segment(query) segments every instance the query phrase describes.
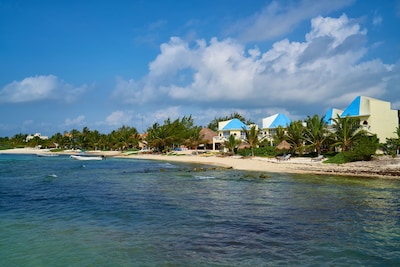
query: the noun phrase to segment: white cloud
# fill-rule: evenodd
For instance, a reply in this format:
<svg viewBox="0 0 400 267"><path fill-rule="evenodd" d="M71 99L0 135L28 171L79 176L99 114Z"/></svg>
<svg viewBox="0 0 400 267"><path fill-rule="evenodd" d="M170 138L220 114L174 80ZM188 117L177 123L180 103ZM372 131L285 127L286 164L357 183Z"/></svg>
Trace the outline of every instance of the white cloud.
<svg viewBox="0 0 400 267"><path fill-rule="evenodd" d="M111 126L121 126L127 124L131 121L133 115L128 112L126 112L118 110L113 112L108 116L106 118L106 124L110 125Z"/></svg>
<svg viewBox="0 0 400 267"><path fill-rule="evenodd" d="M79 126L83 124L85 119L85 116L84 115L80 115L75 118L70 119L70 118L65 119L65 123L64 121L65 126Z"/></svg>
<svg viewBox="0 0 400 267"><path fill-rule="evenodd" d="M344 14L337 19L333 18L326 17L326 18L319 16L311 20L312 31L306 35L306 40L309 42L315 39L323 37L329 37L333 39L332 46L334 48L341 44L348 38L351 36L360 34L365 35L367 30L360 30L359 24L354 23Z"/></svg>
<svg viewBox="0 0 400 267"><path fill-rule="evenodd" d="M338 18L326 18L319 16L312 20L310 32L306 34L306 42L292 42L286 39L274 43L268 51L262 51L258 48L247 48L234 39L219 40L213 37L208 43L204 40L198 40L194 46L176 37L161 45L161 51L154 61L149 64L149 74L139 82L119 80L114 93L114 97L121 97L124 102L142 104L166 110L169 106L181 108L160 113L161 115L192 114L196 109L203 110L213 107L220 110L235 109L247 109L268 111L290 106L293 116L300 112L310 115L330 106L345 107L357 94L378 97L384 95L393 80L399 79L399 74L393 66L385 64L378 59L369 61L363 60L368 51L364 45L367 31L344 14ZM156 111L149 115L157 119Z"/></svg>
<svg viewBox="0 0 400 267"><path fill-rule="evenodd" d="M74 100L79 95L86 90L87 86L75 87L66 83L53 75L48 75L46 76L42 75L40 76L28 77L20 81L15 81L3 87L0 91L0 102L18 103L31 102L50 99L57 99L69 102Z"/></svg>
<svg viewBox="0 0 400 267"><path fill-rule="evenodd" d="M267 40L278 37L293 31L301 22L309 19L312 17L342 8L345 6L349 5L354 1L344 0L339 0L335 1L325 0L316 1L310 0L303 0L301 1L273 1L260 12L252 16L235 23L230 31L238 33L239 39L246 42L251 41L260 41Z"/></svg>

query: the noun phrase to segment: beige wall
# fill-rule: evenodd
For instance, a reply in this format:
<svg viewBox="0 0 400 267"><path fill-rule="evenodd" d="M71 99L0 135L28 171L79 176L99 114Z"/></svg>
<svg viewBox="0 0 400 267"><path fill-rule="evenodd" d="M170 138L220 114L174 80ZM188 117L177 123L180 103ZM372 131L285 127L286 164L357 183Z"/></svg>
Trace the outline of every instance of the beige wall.
<svg viewBox="0 0 400 267"><path fill-rule="evenodd" d="M383 101L372 99L369 102L370 115L368 119L369 130L373 133L375 133L379 139L381 143L385 143L387 138L395 138L398 136L395 132L398 125L398 114L397 110L391 110L390 102Z"/></svg>

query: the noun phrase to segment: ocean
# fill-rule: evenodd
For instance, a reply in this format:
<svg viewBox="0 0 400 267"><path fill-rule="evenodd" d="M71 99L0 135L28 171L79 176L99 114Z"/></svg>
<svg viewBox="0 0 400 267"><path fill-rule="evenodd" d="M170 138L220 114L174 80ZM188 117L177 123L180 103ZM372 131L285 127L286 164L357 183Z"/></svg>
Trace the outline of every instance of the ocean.
<svg viewBox="0 0 400 267"><path fill-rule="evenodd" d="M66 156L52 157L39 157L35 155L0 155L0 266L236 266L400 266L400 181L392 180L335 176L247 172L194 164L172 163L134 159L119 159L111 158L101 161L77 161Z"/></svg>

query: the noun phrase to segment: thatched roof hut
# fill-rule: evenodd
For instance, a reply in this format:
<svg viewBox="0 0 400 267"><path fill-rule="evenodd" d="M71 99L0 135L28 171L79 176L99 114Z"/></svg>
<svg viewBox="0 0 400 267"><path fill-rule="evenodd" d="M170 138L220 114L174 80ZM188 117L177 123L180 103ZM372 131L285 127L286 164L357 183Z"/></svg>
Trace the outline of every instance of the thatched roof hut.
<svg viewBox="0 0 400 267"><path fill-rule="evenodd" d="M284 140L275 148L278 150L289 150L291 147L291 145L285 140Z"/></svg>
<svg viewBox="0 0 400 267"><path fill-rule="evenodd" d="M200 131L200 137L203 141L204 144L213 144L213 138L214 136L218 136L218 133L208 128L202 128Z"/></svg>

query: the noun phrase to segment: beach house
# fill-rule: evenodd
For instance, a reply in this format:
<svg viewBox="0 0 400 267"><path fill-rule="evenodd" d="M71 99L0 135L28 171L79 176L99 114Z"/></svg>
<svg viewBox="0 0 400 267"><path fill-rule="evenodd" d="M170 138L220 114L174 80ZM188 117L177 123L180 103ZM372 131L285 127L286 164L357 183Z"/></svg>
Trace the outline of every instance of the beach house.
<svg viewBox="0 0 400 267"><path fill-rule="evenodd" d="M347 116L359 118L364 129L371 134L376 134L380 141L382 143L386 142L386 138L397 138L396 132L396 128L399 127L400 121L400 111L391 109L391 103L389 102L365 96L357 96L341 113L339 109L330 109L326 114L325 120L331 125L333 119L337 118L337 114L340 114L340 117L345 117Z"/></svg>
<svg viewBox="0 0 400 267"><path fill-rule="evenodd" d="M42 140L47 140L49 139L48 136L44 136L39 133L35 133L34 135L29 134L29 136L28 134L25 141L28 142L36 137Z"/></svg>
<svg viewBox="0 0 400 267"><path fill-rule="evenodd" d="M268 139L267 140L272 144L273 139L278 127L281 127L286 128L290 125L291 121L287 116L281 113L278 113L271 116L262 119L262 129L259 134L260 140Z"/></svg>
<svg viewBox="0 0 400 267"><path fill-rule="evenodd" d="M226 139L227 141L231 135L235 136L235 138L243 141L246 137L245 133L243 129L249 130L251 126L244 124L243 122L236 118L233 119L219 122L218 125L218 132L217 130L218 135L213 137L213 150L215 150L216 145L220 145L224 143ZM255 125L257 128L258 129L258 125Z"/></svg>

